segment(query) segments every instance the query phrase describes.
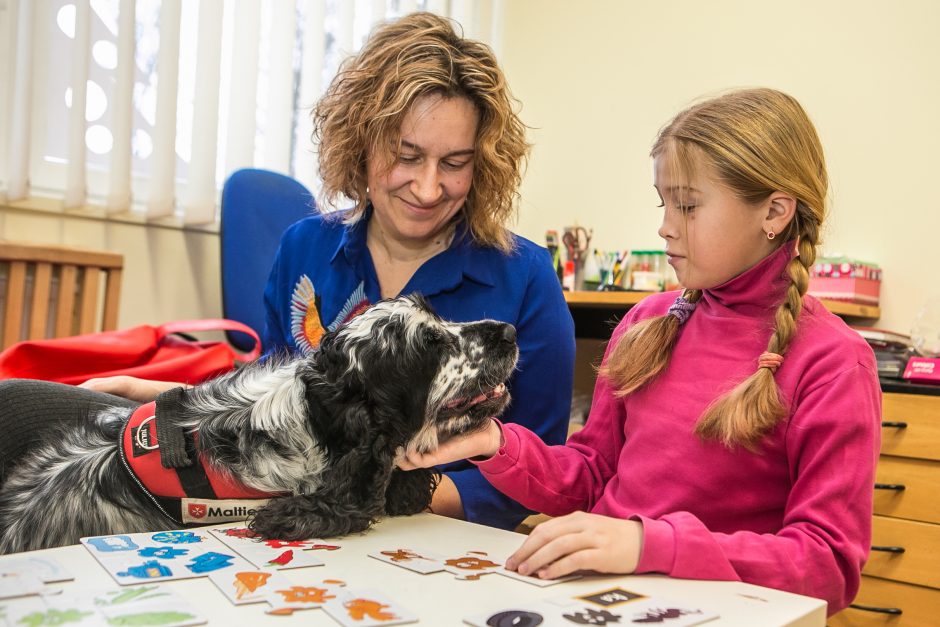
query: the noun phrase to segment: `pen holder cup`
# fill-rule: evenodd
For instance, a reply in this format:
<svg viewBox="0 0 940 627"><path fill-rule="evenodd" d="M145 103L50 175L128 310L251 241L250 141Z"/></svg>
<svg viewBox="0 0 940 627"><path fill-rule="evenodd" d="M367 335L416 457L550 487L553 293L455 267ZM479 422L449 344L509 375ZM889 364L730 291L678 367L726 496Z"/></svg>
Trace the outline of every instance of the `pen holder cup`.
<svg viewBox="0 0 940 627"><path fill-rule="evenodd" d="M585 287L584 270L584 259L579 257L574 257L574 290L581 290L588 289Z"/></svg>

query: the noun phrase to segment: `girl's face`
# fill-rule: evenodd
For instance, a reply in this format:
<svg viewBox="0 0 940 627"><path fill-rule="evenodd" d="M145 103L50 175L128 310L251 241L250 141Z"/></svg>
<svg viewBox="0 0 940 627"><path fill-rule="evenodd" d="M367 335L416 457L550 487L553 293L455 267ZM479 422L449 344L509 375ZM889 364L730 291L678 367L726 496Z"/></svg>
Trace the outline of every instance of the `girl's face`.
<svg viewBox="0 0 940 627"><path fill-rule="evenodd" d="M367 177L370 199L374 207L374 217L384 234L416 248L428 243L448 226L451 219L462 207L470 190L473 175L475 142L479 118L476 107L465 97L445 98L436 94L418 98L404 117L401 128L401 154L393 164L387 161L395 157L370 153L367 160Z"/></svg>
<svg viewBox="0 0 940 627"><path fill-rule="evenodd" d="M668 262L674 267L679 281L684 287L692 289L707 289L721 285L753 266L773 251L780 242L767 239L767 231L773 226L767 220L774 212L772 208L774 196L756 206L746 203L718 181L712 168L705 165L703 159L698 160L695 174L691 180L678 176L671 164L669 154L654 158L654 185L663 203L664 217L658 234L665 239Z"/></svg>

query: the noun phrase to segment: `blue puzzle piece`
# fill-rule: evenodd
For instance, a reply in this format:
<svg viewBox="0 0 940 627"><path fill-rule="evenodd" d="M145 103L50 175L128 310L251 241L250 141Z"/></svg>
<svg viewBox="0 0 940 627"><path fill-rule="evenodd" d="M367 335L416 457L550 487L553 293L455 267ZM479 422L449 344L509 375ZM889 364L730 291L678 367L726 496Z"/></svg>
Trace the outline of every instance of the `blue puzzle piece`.
<svg viewBox="0 0 940 627"><path fill-rule="evenodd" d="M192 532L186 531L168 531L155 534L151 537L153 541L169 544L181 544L198 543L202 541L202 537Z"/></svg>
<svg viewBox="0 0 940 627"><path fill-rule="evenodd" d="M187 566L193 573L204 573L228 567L233 563L235 557L214 552L208 552L194 558Z"/></svg>
<svg viewBox="0 0 940 627"><path fill-rule="evenodd" d="M186 549L179 549L171 547L146 547L138 551L138 554L142 557L156 557L162 559L174 559L179 556L187 554L190 550Z"/></svg>
<svg viewBox="0 0 940 627"><path fill-rule="evenodd" d="M123 535L110 536L91 538L87 540L88 544L92 545L100 552L115 552L133 550L137 549L138 545L133 542L129 536Z"/></svg>
<svg viewBox="0 0 940 627"><path fill-rule="evenodd" d="M133 577L143 579L154 579L163 577L172 576L172 571L167 567L154 560L149 560L140 565L129 567L126 571L117 573L118 576L127 577Z"/></svg>

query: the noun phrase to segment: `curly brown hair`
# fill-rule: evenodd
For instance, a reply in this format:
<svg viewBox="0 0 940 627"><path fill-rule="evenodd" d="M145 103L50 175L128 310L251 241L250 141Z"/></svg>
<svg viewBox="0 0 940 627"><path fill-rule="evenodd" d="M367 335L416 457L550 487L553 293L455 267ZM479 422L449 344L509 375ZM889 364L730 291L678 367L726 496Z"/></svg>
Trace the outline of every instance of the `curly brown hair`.
<svg viewBox="0 0 940 627"><path fill-rule="evenodd" d="M479 114L471 189L461 212L475 241L506 251L512 250L512 241L507 226L516 211L518 190L529 149L523 124L516 113L518 101L513 98L492 50L481 42L459 36L448 19L420 11L376 27L358 55L348 58L313 111L314 139L319 143L319 163L325 199L332 204L341 194L356 202L347 219L353 222L362 218L367 204L367 154L389 154L391 164L399 155L401 122L414 102L422 96L465 97L474 105Z"/></svg>

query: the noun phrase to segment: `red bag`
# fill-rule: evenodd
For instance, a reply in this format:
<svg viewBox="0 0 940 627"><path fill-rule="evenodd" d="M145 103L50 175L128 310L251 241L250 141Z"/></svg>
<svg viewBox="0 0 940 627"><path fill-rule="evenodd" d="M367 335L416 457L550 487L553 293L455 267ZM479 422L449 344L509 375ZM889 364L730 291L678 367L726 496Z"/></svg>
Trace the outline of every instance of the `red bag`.
<svg viewBox="0 0 940 627"><path fill-rule="evenodd" d="M62 338L26 341L14 344L0 354L0 379L27 378L71 384L79 384L91 378L118 375L128 375L146 379L196 384L233 369L236 361L251 361L260 355L261 343L256 331L241 323L223 318L172 322L158 326L143 325L123 330L101 332ZM255 338L255 349L246 354L240 353L225 342L188 340L175 334L212 330L239 331Z"/></svg>

